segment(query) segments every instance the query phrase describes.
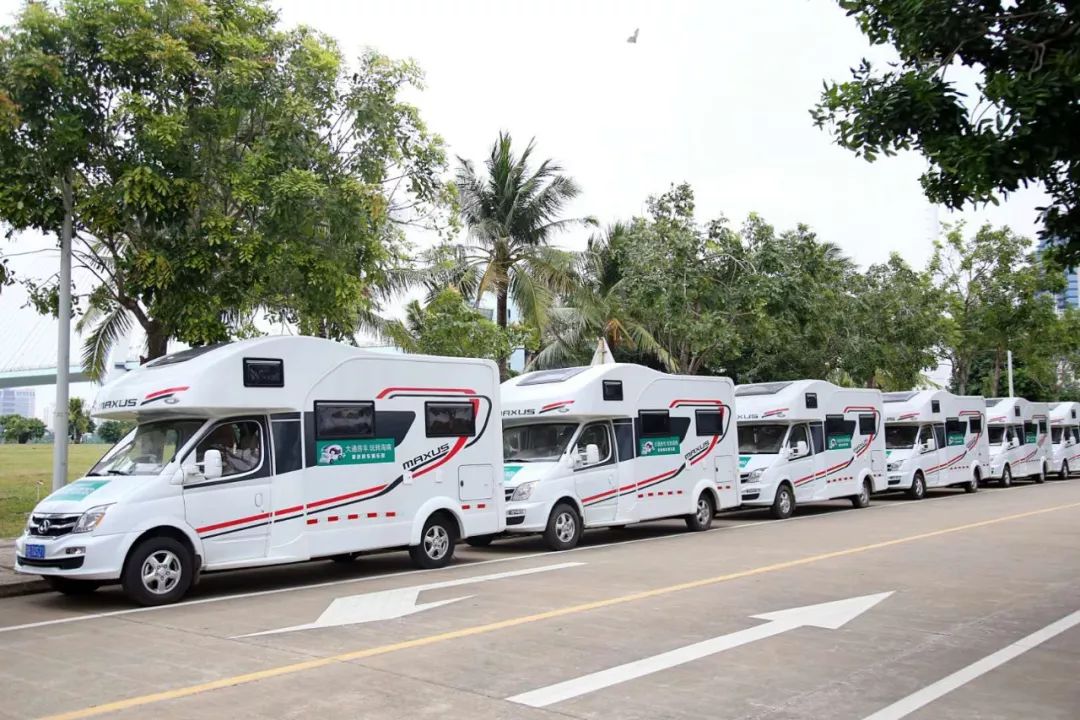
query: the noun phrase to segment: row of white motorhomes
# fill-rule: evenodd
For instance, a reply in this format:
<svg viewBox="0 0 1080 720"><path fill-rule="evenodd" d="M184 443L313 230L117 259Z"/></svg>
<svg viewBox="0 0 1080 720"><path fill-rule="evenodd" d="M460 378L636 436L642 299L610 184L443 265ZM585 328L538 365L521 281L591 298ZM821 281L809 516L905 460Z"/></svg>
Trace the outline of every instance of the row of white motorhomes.
<svg viewBox="0 0 1080 720"><path fill-rule="evenodd" d="M728 378L669 375L636 365L610 364L526 373L501 384L494 364L483 360L378 354L315 338L279 336L186 350L155 360L103 387L93 408L97 417L137 421L137 426L80 479L51 494L34 509L16 547L18 571L44 576L59 591L78 594L118 580L131 599L144 604L172 603L184 595L202 572L321 559L350 560L362 552L407 547L416 565L428 568L448 564L458 540L484 546L501 533L542 533L548 547L560 551L576 545L584 528L621 526L652 519L682 517L692 531L709 529L716 511L744 507L768 507L776 518L789 518L798 504L844 498L863 508L876 491L904 490L920 498L930 486L962 486L974 492L983 480L1046 476L1080 466L1077 402L1048 407L1017 398L987 401L936 391L885 394L812 380L734 386Z"/></svg>

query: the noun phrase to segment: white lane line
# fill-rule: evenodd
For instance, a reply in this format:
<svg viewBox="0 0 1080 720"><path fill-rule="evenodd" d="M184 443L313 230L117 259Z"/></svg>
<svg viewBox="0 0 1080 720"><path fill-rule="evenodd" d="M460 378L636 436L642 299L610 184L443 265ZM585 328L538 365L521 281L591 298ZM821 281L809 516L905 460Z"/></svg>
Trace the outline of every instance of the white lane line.
<svg viewBox="0 0 1080 720"><path fill-rule="evenodd" d="M998 667L1062 633L1080 624L1080 609L1067 616L936 682L866 717L865 720L898 720L942 697L952 691Z"/></svg>
<svg viewBox="0 0 1080 720"><path fill-rule="evenodd" d="M759 520L718 527L702 533L680 533L576 547L565 551L544 551L458 564L442 568L419 570L413 569L367 576L255 591L188 600L170 605L131 608L95 613L90 613L21 624L0 627L0 634L21 630L148 612L176 609L191 606L353 584L457 570L470 567L556 556L571 553L614 548L641 543L699 537L704 534L759 527L773 527L785 523L833 517L844 513L837 511L794 516L784 520ZM862 512L899 507L915 508L928 503L963 497L957 493L913 502L898 501L886 504L873 504ZM765 512L767 507L735 511L740 514L747 512ZM1015 486L1009 489L1021 489L1035 486ZM272 570L275 565L267 565L262 570Z"/></svg>

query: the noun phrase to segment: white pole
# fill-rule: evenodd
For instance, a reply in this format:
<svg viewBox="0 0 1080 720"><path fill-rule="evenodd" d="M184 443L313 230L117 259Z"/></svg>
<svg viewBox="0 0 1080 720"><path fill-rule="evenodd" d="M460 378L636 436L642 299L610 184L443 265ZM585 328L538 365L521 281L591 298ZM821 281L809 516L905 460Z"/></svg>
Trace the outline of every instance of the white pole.
<svg viewBox="0 0 1080 720"><path fill-rule="evenodd" d="M1008 375L1009 397L1015 397L1013 378L1013 371L1012 354L1011 350L1007 350L1007 367Z"/></svg>
<svg viewBox="0 0 1080 720"><path fill-rule="evenodd" d="M67 483L68 467L68 437L70 342L71 298L71 258L73 229L72 212L73 205L70 175L66 175L62 181L64 216L61 237L61 261L58 294L58 332L56 370L56 395L53 426L54 436L52 490L58 490Z"/></svg>

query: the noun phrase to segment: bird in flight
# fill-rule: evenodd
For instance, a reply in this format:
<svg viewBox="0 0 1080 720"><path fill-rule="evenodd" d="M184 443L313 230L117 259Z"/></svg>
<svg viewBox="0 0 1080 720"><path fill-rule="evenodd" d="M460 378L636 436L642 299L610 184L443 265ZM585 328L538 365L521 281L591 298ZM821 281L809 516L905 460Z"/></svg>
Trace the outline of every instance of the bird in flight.
<svg viewBox="0 0 1080 720"><path fill-rule="evenodd" d="M632 44L636 44L637 42L639 32L639 28L636 28L633 34L627 38L627 42Z"/></svg>

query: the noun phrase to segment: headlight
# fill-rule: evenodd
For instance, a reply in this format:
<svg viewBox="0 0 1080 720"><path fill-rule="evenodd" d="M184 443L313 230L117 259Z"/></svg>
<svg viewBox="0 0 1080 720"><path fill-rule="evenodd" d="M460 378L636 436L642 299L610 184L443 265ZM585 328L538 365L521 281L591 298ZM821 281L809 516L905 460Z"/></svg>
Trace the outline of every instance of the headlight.
<svg viewBox="0 0 1080 720"><path fill-rule="evenodd" d="M895 462L889 463L888 462L887 469L888 472L895 472L900 470L902 463L902 461Z"/></svg>
<svg viewBox="0 0 1080 720"><path fill-rule="evenodd" d="M540 481L530 481L517 486L511 497L511 501L524 501L530 498L534 488L538 483Z"/></svg>
<svg viewBox="0 0 1080 720"><path fill-rule="evenodd" d="M108 505L101 505L89 509L82 514L71 532L78 533L90 532L98 526L105 516Z"/></svg>
<svg viewBox="0 0 1080 720"><path fill-rule="evenodd" d="M747 482L756 482L760 480L765 471L765 468L759 468L750 472L747 477Z"/></svg>

